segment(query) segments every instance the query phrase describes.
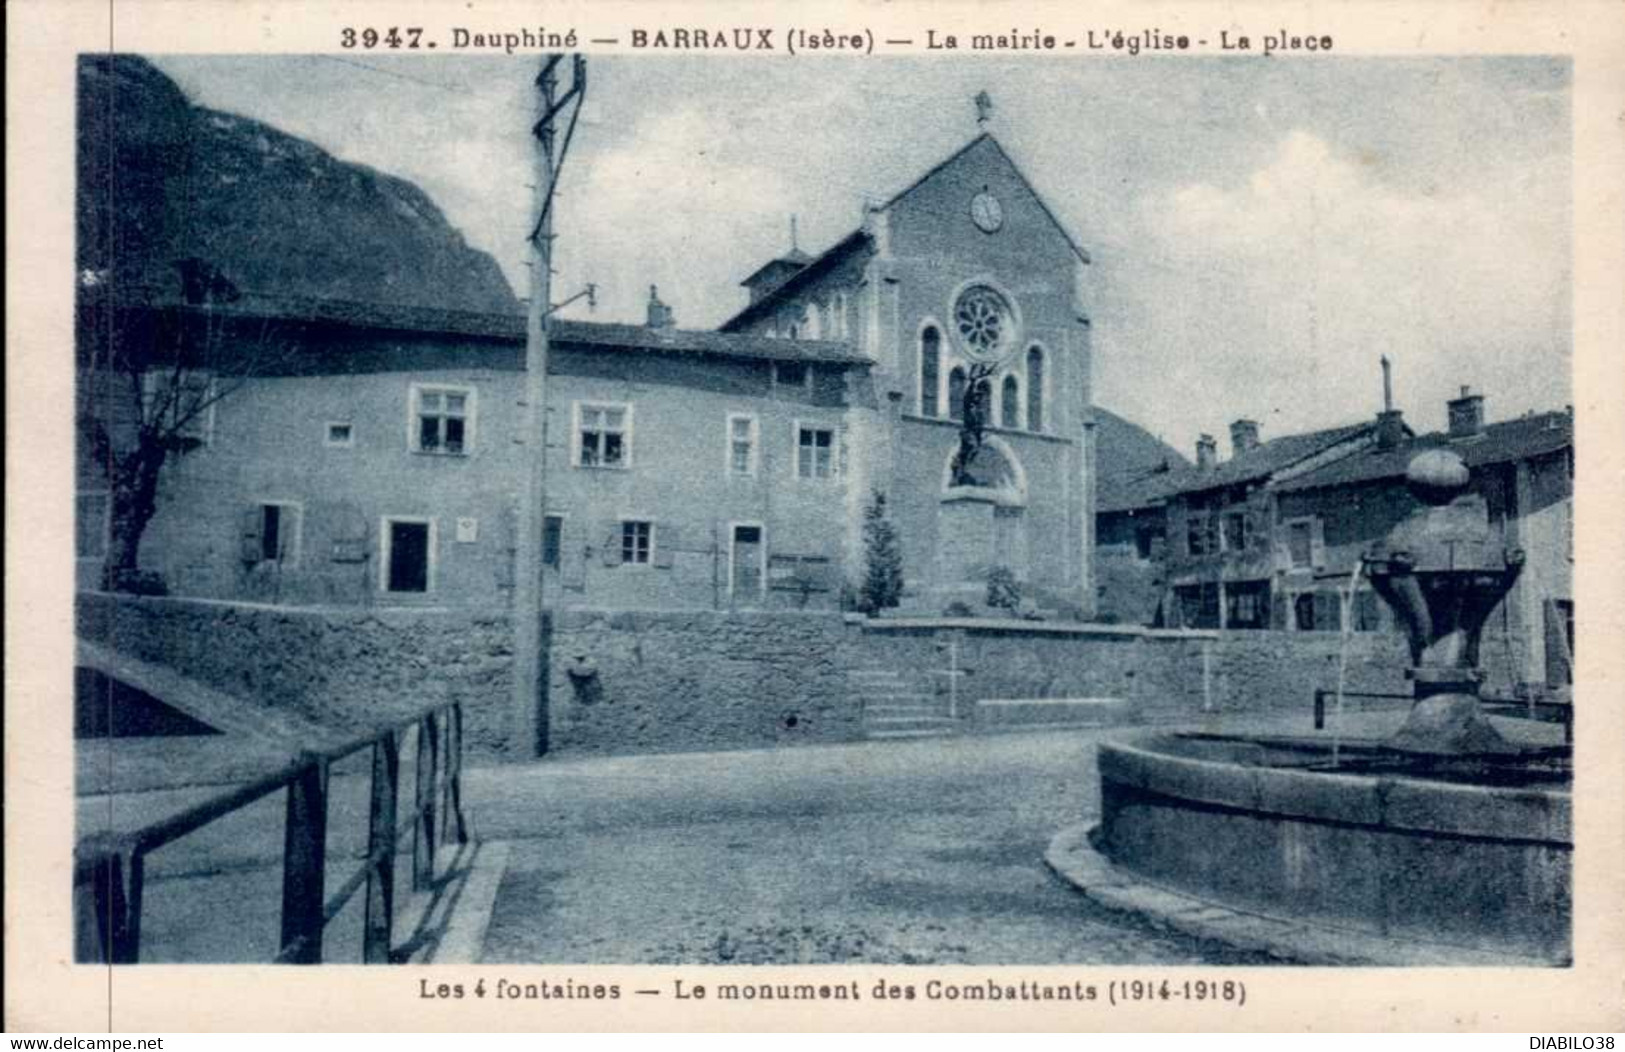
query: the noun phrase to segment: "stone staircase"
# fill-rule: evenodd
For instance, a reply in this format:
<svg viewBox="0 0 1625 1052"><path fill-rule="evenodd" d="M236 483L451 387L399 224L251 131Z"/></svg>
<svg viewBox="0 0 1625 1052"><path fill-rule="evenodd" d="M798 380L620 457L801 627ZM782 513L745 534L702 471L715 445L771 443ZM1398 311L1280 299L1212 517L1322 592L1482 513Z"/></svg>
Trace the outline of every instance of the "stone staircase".
<svg viewBox="0 0 1625 1052"><path fill-rule="evenodd" d="M904 739L940 737L960 733L961 723L949 715L947 700L916 681L915 677L892 668L864 667L847 671L849 689L862 705L864 733L868 739Z"/></svg>

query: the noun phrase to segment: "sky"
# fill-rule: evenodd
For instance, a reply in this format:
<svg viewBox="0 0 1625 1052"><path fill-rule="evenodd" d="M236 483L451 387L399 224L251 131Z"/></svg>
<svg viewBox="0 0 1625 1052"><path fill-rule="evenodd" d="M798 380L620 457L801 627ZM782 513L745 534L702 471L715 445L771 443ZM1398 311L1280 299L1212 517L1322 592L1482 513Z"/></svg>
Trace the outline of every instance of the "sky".
<svg viewBox="0 0 1625 1052"><path fill-rule="evenodd" d="M800 247L815 254L856 227L866 201L884 200L977 134L973 96L985 89L995 102L991 129L1091 258L1086 293L1093 324L1095 400L1191 454L1199 432L1218 434L1225 452L1230 420L1260 420L1264 438L1366 419L1381 408L1380 355L1392 359L1396 403L1418 432L1444 427L1446 402L1465 384L1484 394L1491 420L1568 405L1571 396L1572 188L1569 63L1547 58L1063 58L1009 59L591 58L587 101L561 176L556 210L555 302L595 282L597 310L578 303L567 316L640 322L651 283L684 327L715 327L746 303L739 280L788 247L794 214ZM537 59L304 56L151 56L197 103L262 120L351 160L416 182L474 246L492 253L521 297L529 289L524 246L534 165L530 141Z"/></svg>

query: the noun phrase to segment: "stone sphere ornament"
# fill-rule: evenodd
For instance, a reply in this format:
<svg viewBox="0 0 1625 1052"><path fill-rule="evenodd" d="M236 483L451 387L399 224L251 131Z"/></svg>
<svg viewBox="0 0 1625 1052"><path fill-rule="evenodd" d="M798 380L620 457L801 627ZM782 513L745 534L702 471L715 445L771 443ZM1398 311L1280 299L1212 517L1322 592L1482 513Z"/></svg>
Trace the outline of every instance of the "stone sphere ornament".
<svg viewBox="0 0 1625 1052"><path fill-rule="evenodd" d="M1436 449L1423 452L1412 458L1407 467L1406 476L1408 485L1418 498L1431 505L1443 505L1449 503L1466 490L1470 483L1470 473L1460 455L1449 449Z"/></svg>

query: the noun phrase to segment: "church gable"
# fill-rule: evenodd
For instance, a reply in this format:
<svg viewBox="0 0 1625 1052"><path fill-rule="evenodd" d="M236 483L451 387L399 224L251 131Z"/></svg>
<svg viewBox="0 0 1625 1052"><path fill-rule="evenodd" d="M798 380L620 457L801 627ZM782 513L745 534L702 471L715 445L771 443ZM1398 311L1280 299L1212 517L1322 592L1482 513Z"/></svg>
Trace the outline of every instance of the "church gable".
<svg viewBox="0 0 1625 1052"><path fill-rule="evenodd" d="M1038 261L1067 270L1074 261L1088 262L1088 257L993 136L983 133L889 201L893 253L902 257L978 257L995 263L1004 259L1027 267Z"/></svg>

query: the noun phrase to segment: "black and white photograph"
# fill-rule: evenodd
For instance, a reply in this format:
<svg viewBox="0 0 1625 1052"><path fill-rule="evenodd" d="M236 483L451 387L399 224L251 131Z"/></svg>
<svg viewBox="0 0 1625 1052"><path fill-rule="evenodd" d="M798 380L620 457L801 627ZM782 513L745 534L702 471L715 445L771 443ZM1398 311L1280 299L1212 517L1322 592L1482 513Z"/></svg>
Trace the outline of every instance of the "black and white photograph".
<svg viewBox="0 0 1625 1052"><path fill-rule="evenodd" d="M30 278L71 298L71 389L72 580L60 588L71 635L71 863L52 876L72 913L54 956L81 966L371 965L410 971L414 1000L465 996L446 968L485 966L479 997L501 1002L795 1003L815 1012L898 1000L962 1011L996 1001L1049 1010L1142 1001L1241 1006L1255 985L1321 969L1573 970L1588 921L1576 905L1576 751L1592 716L1577 654L1576 411L1618 394L1576 389L1576 62L1567 54L1341 53L1333 34L1229 21L946 29L920 14L911 33L661 16L594 25L483 16L471 6L411 27L336 17L324 50L83 47L72 58L72 270Z"/></svg>

